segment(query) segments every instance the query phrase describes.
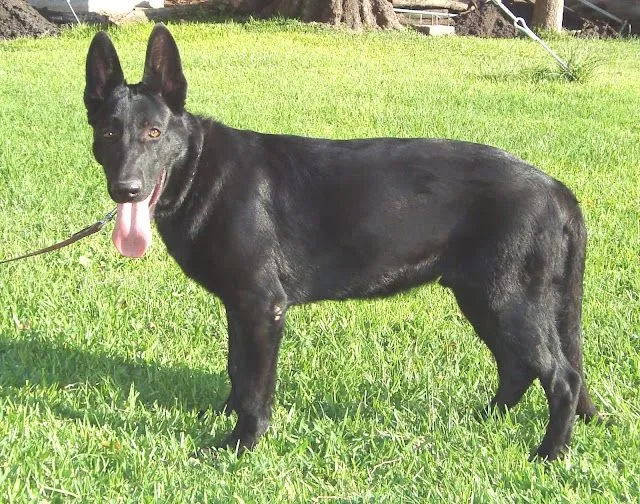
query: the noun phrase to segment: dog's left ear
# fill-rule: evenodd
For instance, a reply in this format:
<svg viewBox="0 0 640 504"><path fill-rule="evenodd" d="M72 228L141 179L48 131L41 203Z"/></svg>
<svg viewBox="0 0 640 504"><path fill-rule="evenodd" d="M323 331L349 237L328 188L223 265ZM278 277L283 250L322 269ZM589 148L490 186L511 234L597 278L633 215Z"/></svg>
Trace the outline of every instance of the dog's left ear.
<svg viewBox="0 0 640 504"><path fill-rule="evenodd" d="M180 55L175 41L166 26L157 23L150 36L147 48L144 73L142 83L151 90L161 94L171 109L176 113L181 113L184 108L187 90L187 83L182 70Z"/></svg>

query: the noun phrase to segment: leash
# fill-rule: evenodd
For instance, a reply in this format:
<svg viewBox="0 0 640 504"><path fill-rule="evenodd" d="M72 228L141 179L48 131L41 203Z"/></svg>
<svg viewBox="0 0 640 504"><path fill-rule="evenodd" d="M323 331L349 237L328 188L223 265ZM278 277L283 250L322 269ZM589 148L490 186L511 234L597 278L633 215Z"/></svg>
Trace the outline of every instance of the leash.
<svg viewBox="0 0 640 504"><path fill-rule="evenodd" d="M523 18L517 17L503 4L503 0L488 0L500 9L505 15L511 19L516 30L523 33L533 40L541 45L556 61L559 66L566 72L573 77L575 76L573 72L564 60L563 60L541 39L529 28Z"/></svg>
<svg viewBox="0 0 640 504"><path fill-rule="evenodd" d="M67 239L50 246L34 251L25 254L20 256L0 261L0 264L5 264L22 259L39 255L61 249L78 241L99 231L110 221L115 217L118 208L115 208L107 213L104 218L91 225L88 226L77 232Z"/></svg>

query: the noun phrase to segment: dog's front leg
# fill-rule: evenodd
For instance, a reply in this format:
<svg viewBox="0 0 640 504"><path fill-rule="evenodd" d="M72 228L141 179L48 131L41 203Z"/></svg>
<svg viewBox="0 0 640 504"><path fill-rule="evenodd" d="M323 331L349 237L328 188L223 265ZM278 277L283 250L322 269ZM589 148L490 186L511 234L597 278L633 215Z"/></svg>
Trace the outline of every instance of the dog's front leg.
<svg viewBox="0 0 640 504"><path fill-rule="evenodd" d="M273 296L259 297L252 296L233 306L227 305L227 312L229 343L228 369L232 388L226 407L228 412L235 411L238 417L236 427L224 442L224 446L241 450L253 447L268 427L275 385L277 359L284 323L286 304L283 294L277 301L273 301Z"/></svg>

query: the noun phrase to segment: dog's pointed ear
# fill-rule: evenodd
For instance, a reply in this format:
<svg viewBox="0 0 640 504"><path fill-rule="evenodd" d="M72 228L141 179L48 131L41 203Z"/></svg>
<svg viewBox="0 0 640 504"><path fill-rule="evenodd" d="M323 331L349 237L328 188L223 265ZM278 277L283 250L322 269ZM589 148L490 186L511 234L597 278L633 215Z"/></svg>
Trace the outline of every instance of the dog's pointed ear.
<svg viewBox="0 0 640 504"><path fill-rule="evenodd" d="M84 100L87 111L90 118L101 106L115 88L125 83L123 72L115 48L106 32L100 31L94 36L89 49L86 62L86 85L84 95Z"/></svg>
<svg viewBox="0 0 640 504"><path fill-rule="evenodd" d="M182 70L181 61L177 45L168 29L162 24L156 24L149 38L147 49L144 73L142 83L148 88L161 94L171 109L176 113L181 113L184 108L187 90L187 83Z"/></svg>

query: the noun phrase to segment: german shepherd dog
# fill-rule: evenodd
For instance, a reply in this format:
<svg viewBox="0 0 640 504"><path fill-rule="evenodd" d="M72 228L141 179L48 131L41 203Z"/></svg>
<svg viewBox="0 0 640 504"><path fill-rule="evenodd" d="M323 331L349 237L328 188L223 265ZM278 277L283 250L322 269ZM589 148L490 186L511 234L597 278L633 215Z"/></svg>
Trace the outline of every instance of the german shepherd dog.
<svg viewBox="0 0 640 504"><path fill-rule="evenodd" d="M225 411L237 413L237 423L223 445L243 449L253 447L269 425L274 392L277 357L288 307L321 300L386 296L433 280L452 290L460 308L495 357L500 384L487 410L503 411L517 404L534 379L539 378L548 399L549 421L543 441L532 456L555 460L569 443L576 414L587 420L599 416L587 390L583 371L581 333L581 308L586 239L585 225L576 199L564 185L512 155L491 146L443 139L381 139L332 140L268 134L230 128L212 119L185 112L187 85L176 43L166 27L157 24L148 42L143 78L139 84L126 84L115 48L105 32L96 33L88 51L84 100L93 132L93 153L105 171L109 195L119 205L112 241L124 256L141 257L150 245L152 216L168 251L186 274L223 301L228 323L228 373L232 384Z"/></svg>

